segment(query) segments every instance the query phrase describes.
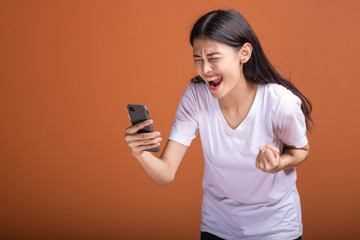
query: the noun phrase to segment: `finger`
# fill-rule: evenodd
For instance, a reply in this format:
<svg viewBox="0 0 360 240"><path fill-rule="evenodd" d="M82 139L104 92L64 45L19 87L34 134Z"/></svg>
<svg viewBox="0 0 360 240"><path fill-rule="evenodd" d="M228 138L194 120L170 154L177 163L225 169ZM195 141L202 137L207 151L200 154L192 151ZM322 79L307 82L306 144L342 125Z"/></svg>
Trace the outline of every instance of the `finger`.
<svg viewBox="0 0 360 240"><path fill-rule="evenodd" d="M265 172L269 172L272 168L273 160L274 159L273 155L272 150L268 149L264 149L259 153L258 158L258 163L259 169Z"/></svg>
<svg viewBox="0 0 360 240"><path fill-rule="evenodd" d="M274 158L277 158L277 156L276 152L271 148L267 146L269 145L265 146L265 150L267 150L271 151Z"/></svg>
<svg viewBox="0 0 360 240"><path fill-rule="evenodd" d="M259 169L263 170L266 165L266 161L267 162L265 154L264 155L265 150L264 150L260 151L260 152L257 157L257 165Z"/></svg>
<svg viewBox="0 0 360 240"><path fill-rule="evenodd" d="M268 148L268 149L265 150L265 156L268 161L269 162L273 160L274 159L276 159L276 155L273 150Z"/></svg>
<svg viewBox="0 0 360 240"><path fill-rule="evenodd" d="M274 158L272 150L268 149L266 152L267 158L266 166L266 170L267 172L273 169L276 165L276 158Z"/></svg>
<svg viewBox="0 0 360 240"><path fill-rule="evenodd" d="M272 170L273 166L273 162L270 158L266 157L265 158L262 162L261 165L261 170L263 170L265 172L270 172L268 171ZM268 151L271 152L271 150L267 150L268 153ZM272 153L271 154L272 156Z"/></svg>
<svg viewBox="0 0 360 240"><path fill-rule="evenodd" d="M131 134L137 133L139 130L143 128L152 124L153 122L153 120L149 119L150 120L146 120L129 127L126 129L126 133Z"/></svg>
<svg viewBox="0 0 360 240"><path fill-rule="evenodd" d="M135 148L139 146L145 146L158 143L161 142L162 142L162 138L160 137L156 138L148 139L143 139L134 141L130 141L128 144L131 148Z"/></svg>
<svg viewBox="0 0 360 240"><path fill-rule="evenodd" d="M156 138L154 139L149 139L141 141L138 142L138 145L141 145L145 146L149 145L156 144L162 141L162 138Z"/></svg>
<svg viewBox="0 0 360 240"><path fill-rule="evenodd" d="M266 147L274 151L275 154L278 155L280 154L280 150L276 147L273 146L269 144L265 145L268 146Z"/></svg>
<svg viewBox="0 0 360 240"><path fill-rule="evenodd" d="M146 141L150 140L150 141L155 139L161 135L161 133L159 132L151 132L149 133L143 133L129 134L125 135L125 140L126 140L128 144L134 142L141 142L139 143Z"/></svg>
<svg viewBox="0 0 360 240"><path fill-rule="evenodd" d="M150 119L145 121L144 121L137 124L126 129L126 133L131 134L137 133L137 131L143 128L152 124L153 122L154 121Z"/></svg>
<svg viewBox="0 0 360 240"><path fill-rule="evenodd" d="M267 148L265 146L261 146L260 148L259 146L259 151L265 150Z"/></svg>
<svg viewBox="0 0 360 240"><path fill-rule="evenodd" d="M265 148L260 151L260 155L262 156L261 160L262 159L266 158L265 151L266 153L266 148Z"/></svg>
<svg viewBox="0 0 360 240"><path fill-rule="evenodd" d="M264 171L265 170L265 166L266 166L264 162L264 160L263 162L260 158L259 165L259 169L263 170Z"/></svg>
<svg viewBox="0 0 360 240"><path fill-rule="evenodd" d="M260 160L258 156L256 159L256 160L255 164L258 169L260 169Z"/></svg>
<svg viewBox="0 0 360 240"><path fill-rule="evenodd" d="M265 153L265 148L264 150L260 150L258 155L257 158L259 162L263 162L266 157L264 153Z"/></svg>
<svg viewBox="0 0 360 240"><path fill-rule="evenodd" d="M136 155L141 154L143 150L154 148L160 146L160 142L158 142L150 144L142 144L138 142L132 142L134 143L130 143L129 146L132 153Z"/></svg>
<svg viewBox="0 0 360 240"><path fill-rule="evenodd" d="M155 148L160 146L160 145L159 141L158 143L147 145L139 145L136 149L137 151L141 151L141 152L145 150Z"/></svg>

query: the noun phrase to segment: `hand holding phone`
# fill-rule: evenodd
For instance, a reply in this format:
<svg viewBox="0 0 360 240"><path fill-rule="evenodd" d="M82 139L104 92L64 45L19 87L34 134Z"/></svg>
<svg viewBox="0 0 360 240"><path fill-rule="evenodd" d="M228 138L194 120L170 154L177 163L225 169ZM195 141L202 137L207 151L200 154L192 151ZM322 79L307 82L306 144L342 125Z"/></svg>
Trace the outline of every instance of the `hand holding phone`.
<svg viewBox="0 0 360 240"><path fill-rule="evenodd" d="M161 141L161 138L157 138L161 135L157 132L154 132L153 124L147 124L144 121L150 120L150 116L147 107L144 105L133 104L129 104L127 107L128 113L133 127L127 129L127 133L125 139L128 143L131 148L138 149L142 148L145 144L152 147L142 150L145 151L156 152L160 151L159 140ZM133 132L136 127L136 131L138 134L134 134ZM142 127L139 130L138 127L140 126ZM142 134L141 137L139 134ZM131 133L131 138L130 136Z"/></svg>

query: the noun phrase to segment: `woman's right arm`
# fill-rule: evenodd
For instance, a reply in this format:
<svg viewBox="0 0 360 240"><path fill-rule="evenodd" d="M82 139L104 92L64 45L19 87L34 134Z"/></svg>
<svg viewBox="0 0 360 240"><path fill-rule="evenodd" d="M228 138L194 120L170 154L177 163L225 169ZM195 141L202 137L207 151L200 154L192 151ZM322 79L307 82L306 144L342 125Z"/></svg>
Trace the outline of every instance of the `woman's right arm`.
<svg viewBox="0 0 360 240"><path fill-rule="evenodd" d="M186 152L187 146L181 144L171 140L168 141L159 159L151 153L143 150L153 148L160 146L162 139L159 132L143 133L137 133L137 131L148 125L152 124L154 122L151 120L147 120L145 121L130 127L126 129L125 140L128 144L130 148L132 154L138 161L146 173L153 181L159 185L165 185L173 181L174 177L182 159Z"/></svg>

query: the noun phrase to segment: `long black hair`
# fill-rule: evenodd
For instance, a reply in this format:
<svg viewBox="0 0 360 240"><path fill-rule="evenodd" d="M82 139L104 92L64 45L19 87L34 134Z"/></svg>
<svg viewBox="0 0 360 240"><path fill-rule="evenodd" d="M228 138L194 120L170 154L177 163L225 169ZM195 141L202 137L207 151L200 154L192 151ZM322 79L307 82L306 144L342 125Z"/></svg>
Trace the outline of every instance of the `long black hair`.
<svg viewBox="0 0 360 240"><path fill-rule="evenodd" d="M208 38L223 43L232 47L237 50L240 50L244 43L250 43L253 48L251 58L243 66L243 68L245 79L254 83L259 84L277 83L285 87L301 99L302 103L301 108L305 118L307 130L311 132L313 121L310 114L312 110L312 105L309 99L305 96L288 80L281 76L277 70L273 67L265 55L258 39L252 28L244 18L237 11L231 10L215 10L203 15L194 25L190 35L190 42L192 46L195 39L202 38ZM192 80L200 80L199 75Z"/></svg>

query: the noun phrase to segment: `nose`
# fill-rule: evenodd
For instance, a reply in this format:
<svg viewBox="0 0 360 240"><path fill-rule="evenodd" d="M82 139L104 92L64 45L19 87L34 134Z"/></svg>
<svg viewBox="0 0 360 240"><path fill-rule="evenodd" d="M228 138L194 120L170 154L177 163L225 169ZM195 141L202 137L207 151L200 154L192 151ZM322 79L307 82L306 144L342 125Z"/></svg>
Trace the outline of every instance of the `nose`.
<svg viewBox="0 0 360 240"><path fill-rule="evenodd" d="M206 59L204 62L203 60L203 70L202 68L204 74L211 72L212 70L212 68L210 64Z"/></svg>

